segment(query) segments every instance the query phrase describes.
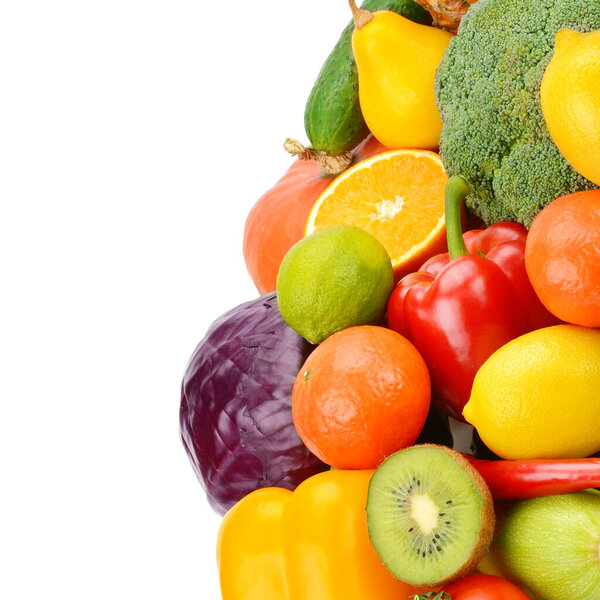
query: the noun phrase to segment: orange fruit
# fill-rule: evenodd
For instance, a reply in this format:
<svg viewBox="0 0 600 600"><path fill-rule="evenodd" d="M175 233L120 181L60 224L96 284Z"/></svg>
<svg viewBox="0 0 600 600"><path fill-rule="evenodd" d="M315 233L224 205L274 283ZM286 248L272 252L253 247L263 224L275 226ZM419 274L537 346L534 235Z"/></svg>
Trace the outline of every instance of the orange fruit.
<svg viewBox="0 0 600 600"><path fill-rule="evenodd" d="M440 157L436 153L423 150L402 149L382 153L358 163L340 175L322 193L310 213L306 228L306 235L336 225L353 225L366 230L381 242L391 257L396 280L420 267L429 257L447 250L444 217L444 191L447 180Z"/></svg>
<svg viewBox="0 0 600 600"><path fill-rule="evenodd" d="M292 246L303 237L307 219L313 206L327 186L333 181L332 177L325 176L314 161L305 161L297 159L279 181L257 201L247 217L244 230L243 245L243 253L247 268L260 294L264 294L275 290L277 276L282 259ZM353 152L357 162L387 149L370 134Z"/></svg>
<svg viewBox="0 0 600 600"><path fill-rule="evenodd" d="M414 346L403 336L386 328L368 325L348 328L329 337L311 353L297 376L292 393L292 413L296 430L308 449L327 464L340 469L375 469L387 456L414 443L423 428L430 404L430 378L425 362Z"/></svg>
<svg viewBox="0 0 600 600"><path fill-rule="evenodd" d="M546 308L558 318L569 323L593 328L600 327L600 189L566 195L553 201L542 210L533 221L526 242L525 260L527 273L535 291Z"/></svg>

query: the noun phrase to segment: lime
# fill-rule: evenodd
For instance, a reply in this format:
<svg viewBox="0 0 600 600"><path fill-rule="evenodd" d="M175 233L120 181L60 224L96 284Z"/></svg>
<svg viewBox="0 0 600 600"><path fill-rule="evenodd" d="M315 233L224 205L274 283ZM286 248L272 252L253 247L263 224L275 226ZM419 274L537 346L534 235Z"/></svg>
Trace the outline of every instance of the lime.
<svg viewBox="0 0 600 600"><path fill-rule="evenodd" d="M469 401L464 407L463 415L468 422L475 426L484 443L494 452L505 459L541 459L586 457L600 450L600 405L598 394L600 387L600 330L564 324L533 331L513 340L492 354L477 372Z"/></svg>
<svg viewBox="0 0 600 600"><path fill-rule="evenodd" d="M368 232L353 226L336 226L316 232L302 239L289 250L281 264L277 280L277 290L279 309L285 321L298 333L310 342L316 344L338 331L356 325L376 324L383 318L388 298L393 288L393 269L389 255L381 243Z"/></svg>

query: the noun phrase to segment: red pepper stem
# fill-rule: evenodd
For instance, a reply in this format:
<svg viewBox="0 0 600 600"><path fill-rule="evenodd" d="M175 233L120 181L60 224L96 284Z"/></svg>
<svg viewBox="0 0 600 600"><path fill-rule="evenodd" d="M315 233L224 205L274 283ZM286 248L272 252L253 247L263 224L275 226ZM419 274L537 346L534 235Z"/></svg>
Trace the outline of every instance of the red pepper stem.
<svg viewBox="0 0 600 600"><path fill-rule="evenodd" d="M445 218L447 241L450 260L469 253L464 242L462 229L461 208L463 200L470 194L470 188L465 179L460 176L451 176L448 181L445 188Z"/></svg>

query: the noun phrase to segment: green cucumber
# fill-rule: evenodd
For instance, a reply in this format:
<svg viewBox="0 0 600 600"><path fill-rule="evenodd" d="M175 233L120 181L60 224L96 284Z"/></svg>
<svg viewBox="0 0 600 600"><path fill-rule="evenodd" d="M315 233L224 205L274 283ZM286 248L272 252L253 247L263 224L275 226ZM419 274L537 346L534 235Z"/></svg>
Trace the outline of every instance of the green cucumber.
<svg viewBox="0 0 600 600"><path fill-rule="evenodd" d="M306 105L304 119L306 133L313 148L335 157L353 148L369 133L360 109L358 93L358 74L352 51L351 40L354 25L351 21L343 32L338 42L324 63L311 92ZM365 0L361 8L371 11L389 10L397 13L415 22L428 25L433 22L428 12L412 0Z"/></svg>

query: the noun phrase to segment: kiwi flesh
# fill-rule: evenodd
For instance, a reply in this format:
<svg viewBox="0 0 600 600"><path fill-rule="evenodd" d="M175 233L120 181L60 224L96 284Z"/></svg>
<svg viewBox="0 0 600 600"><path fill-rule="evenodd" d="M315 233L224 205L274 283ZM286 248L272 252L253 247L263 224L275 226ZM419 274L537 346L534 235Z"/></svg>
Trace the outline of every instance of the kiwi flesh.
<svg viewBox="0 0 600 600"><path fill-rule="evenodd" d="M416 586L437 586L459 578L473 571L489 547L493 536L495 517L492 497L483 479L462 455L444 446L432 445L417 445L397 452L381 464L372 476L368 492L366 509L369 537L382 562L396 578Z"/></svg>

